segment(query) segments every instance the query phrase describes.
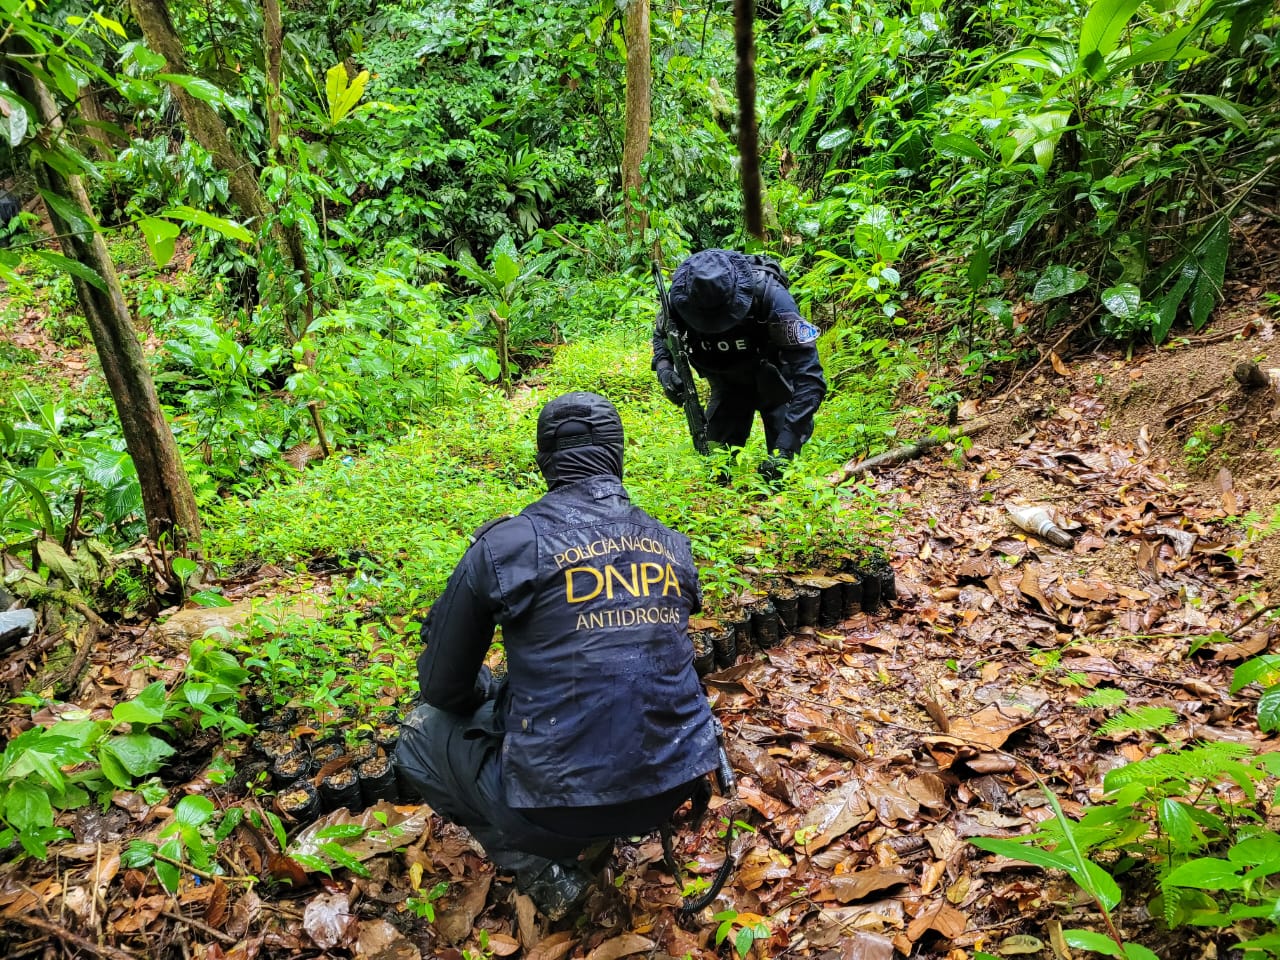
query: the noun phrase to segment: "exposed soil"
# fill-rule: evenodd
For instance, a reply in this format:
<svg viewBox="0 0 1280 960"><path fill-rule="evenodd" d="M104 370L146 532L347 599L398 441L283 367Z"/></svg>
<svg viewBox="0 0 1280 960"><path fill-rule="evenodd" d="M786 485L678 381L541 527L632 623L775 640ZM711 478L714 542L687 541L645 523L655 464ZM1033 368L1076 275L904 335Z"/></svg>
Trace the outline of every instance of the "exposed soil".
<svg viewBox="0 0 1280 960"><path fill-rule="evenodd" d="M150 806L131 793L107 811L81 810L61 818L75 836L45 862L12 859L0 867L0 949L11 958L41 955L58 939L64 956L229 957L462 957L461 950L530 958L715 957L718 910L734 910L739 926L764 923L755 955L877 960L903 955L956 958L975 950L1010 953L1036 936L1045 957L1060 925L1101 929L1101 917L1066 877L982 853L968 839L1023 834L1053 814L1039 782L1050 784L1070 816L1099 801L1104 772L1180 741L1232 741L1261 751L1274 741L1255 724L1256 692L1228 693L1233 666L1275 645L1280 626L1261 611L1280 601L1280 523L1280 394L1242 391L1231 374L1241 360L1279 367L1272 320L1255 295L1237 302L1214 331L1130 358L1070 356L1045 363L1010 395L969 403L965 411L995 418L967 451L938 451L869 479L902 513L891 551L900 595L892 607L798 634L707 679L740 784L738 806L712 801L716 818L676 835L676 858L694 877L709 878L723 860L719 815L750 823L733 843L736 872L712 909L685 917L655 837L619 842L582 912L549 924L481 854L471 839L421 806L384 804L374 810L399 830L394 842L371 843L379 824L366 812L362 837L342 811L325 817L369 876L339 867L326 877L306 859L325 838L296 828L284 852L264 819L272 803L240 778L221 785L197 762L164 801ZM128 867L130 840L158 840L180 798L193 792L252 814L231 833L204 877L190 873L173 896L160 889L155 871ZM147 627L123 628L94 648L77 703L102 716L154 679L176 680L183 657ZM1167 960L1224 954L1235 941L1212 930L1164 931L1146 910L1151 889L1130 877L1116 919L1126 938L1157 950ZM1132 706L1168 707L1177 719L1164 730L1097 735L1109 712L1080 706L1081 695L1097 687L1122 690ZM1055 547L1009 522L1010 503L1043 503L1074 538L1071 548ZM263 593L282 572L264 568L227 587L232 597ZM431 920L408 902L444 883ZM13 710L6 718L12 735L26 719ZM188 760L200 760L205 744L189 743ZM248 744L232 742L243 772ZM1192 640L1222 634L1191 655Z"/></svg>

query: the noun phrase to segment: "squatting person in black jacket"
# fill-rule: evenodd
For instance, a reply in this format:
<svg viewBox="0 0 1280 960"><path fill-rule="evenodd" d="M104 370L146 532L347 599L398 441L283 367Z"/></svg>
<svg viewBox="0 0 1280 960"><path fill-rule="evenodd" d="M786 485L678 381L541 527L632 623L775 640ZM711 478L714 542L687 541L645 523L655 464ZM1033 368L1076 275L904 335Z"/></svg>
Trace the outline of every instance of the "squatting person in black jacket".
<svg viewBox="0 0 1280 960"><path fill-rule="evenodd" d="M467 828L498 866L515 874L516 882L550 918L558 919L586 894L592 876L578 857L614 838L647 833L663 825L717 762L717 745L712 716L692 665L692 648L686 637L688 616L700 609L700 588L688 541L631 504L622 483L623 431L617 411L607 399L592 393L570 393L550 401L539 414L536 458L549 492L515 516L481 526L423 626L425 649L418 661L421 704L405 719L395 763L437 813ZM501 627L509 673L495 685L483 663L497 625Z"/></svg>
<svg viewBox="0 0 1280 960"><path fill-rule="evenodd" d="M813 418L825 395L827 386L816 348L818 330L802 318L793 297L779 281L736 251L709 249L692 254L675 270L670 291L671 322L686 344L693 367L710 382L711 392L706 412L708 441L735 447L747 442L757 410L763 422L768 456L760 470L770 480L780 475L782 462L793 458L813 433ZM652 366L668 399L679 405L684 389L659 322L654 331Z"/></svg>

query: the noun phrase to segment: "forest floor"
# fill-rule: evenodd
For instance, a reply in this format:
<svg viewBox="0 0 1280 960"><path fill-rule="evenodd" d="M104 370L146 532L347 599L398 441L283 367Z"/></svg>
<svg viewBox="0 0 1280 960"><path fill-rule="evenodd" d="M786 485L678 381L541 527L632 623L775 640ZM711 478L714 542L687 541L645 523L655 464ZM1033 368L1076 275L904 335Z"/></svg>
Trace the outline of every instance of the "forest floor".
<svg viewBox="0 0 1280 960"><path fill-rule="evenodd" d="M64 817L76 840L55 846L48 860L0 864L0 943L7 957L44 956L52 937L66 956L232 958L274 957L471 958L520 955L532 960L711 957L723 924L731 942L755 927L755 955L887 960L895 955L965 958L973 951L1063 957L1062 925L1102 929L1096 906L1065 876L981 852L968 839L1018 836L1053 814L1040 782L1052 787L1069 815L1100 799L1103 773L1170 743L1225 740L1265 751L1249 690L1229 695L1232 667L1275 644L1280 628L1258 612L1279 602L1280 532L1267 524L1280 500L1280 396L1265 389L1245 394L1231 376L1237 362L1280 365L1273 323L1255 301L1244 300L1206 337L1124 359L1101 355L1051 358L1008 395L965 403L964 414L993 420L966 451L939 451L866 479L899 513L891 551L899 592L893 606L797 634L706 679L739 779L740 809L712 808L750 824L732 842L737 867L713 909L685 917L655 836L620 843L582 912L548 925L460 832L420 807L377 807L399 831L390 841L369 812L347 848L369 875L309 873L281 852L272 832L243 821L219 848L220 876L187 874L176 896L163 892L152 873L120 862L131 838L155 838L183 793L200 792L220 806L269 804L241 786L211 782L199 743L166 801L149 806L133 793L109 808ZM77 703L105 712L152 680L177 678L182 658L160 632L139 626L105 638L92 652ZM1148 913L1140 884L1115 914L1122 933L1168 959L1214 955L1208 932L1162 930ZM1099 734L1111 710L1083 708L1078 700L1099 687L1124 691L1127 707L1168 707L1177 720L1160 731ZM699 829L676 834L677 857L693 874L710 877L725 854L716 816ZM1004 509L1008 503L1045 503L1074 538L1071 548L1057 548L1012 526ZM448 883L430 922L406 909L413 883ZM282 581L255 579L244 593L296 590ZM314 827L285 854L317 844ZM340 811L317 822L353 820Z"/></svg>

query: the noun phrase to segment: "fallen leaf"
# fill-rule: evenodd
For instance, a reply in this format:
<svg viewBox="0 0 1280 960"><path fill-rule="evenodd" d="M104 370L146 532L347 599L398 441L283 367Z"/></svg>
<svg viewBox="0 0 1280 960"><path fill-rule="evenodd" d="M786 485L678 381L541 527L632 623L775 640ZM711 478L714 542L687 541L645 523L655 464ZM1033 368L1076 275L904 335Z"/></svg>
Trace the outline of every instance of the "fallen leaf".
<svg viewBox="0 0 1280 960"><path fill-rule="evenodd" d="M463 942L470 934L476 918L484 910L492 880L492 874L484 874L474 879L450 884L446 894L435 903L436 915L435 926L450 943Z"/></svg>
<svg viewBox="0 0 1280 960"><path fill-rule="evenodd" d="M515 939L502 933L489 933L489 950L496 956L502 957L509 956L521 949L520 943Z"/></svg>
<svg viewBox="0 0 1280 960"><path fill-rule="evenodd" d="M841 942L840 960L892 960L894 953L893 941L889 938L879 934L855 930L850 936Z"/></svg>
<svg viewBox="0 0 1280 960"><path fill-rule="evenodd" d="M606 940L588 954L587 960L614 960L652 949L656 945L654 941L638 934L628 933Z"/></svg>
<svg viewBox="0 0 1280 960"><path fill-rule="evenodd" d="M928 895L936 889L946 871L946 862L938 860L927 864L923 870L920 882L921 895Z"/></svg>
<svg viewBox="0 0 1280 960"><path fill-rule="evenodd" d="M526 960L560 960L576 947L578 941L574 937L571 931L559 931L549 935L529 951Z"/></svg>
<svg viewBox="0 0 1280 960"><path fill-rule="evenodd" d="M866 799L862 783L855 778L850 780L814 807L804 819L796 834L804 840L795 844L807 853L818 851L863 821L872 811Z"/></svg>
<svg viewBox="0 0 1280 960"><path fill-rule="evenodd" d="M968 917L944 901L940 900L927 908L909 924L905 935L913 942L920 939L926 931L932 929L948 940L957 938L963 933L968 923Z"/></svg>
<svg viewBox="0 0 1280 960"><path fill-rule="evenodd" d="M322 949L327 950L350 942L358 922L356 916L350 912L349 900L344 893L321 893L308 903L303 914L302 928L316 945Z"/></svg>
<svg viewBox="0 0 1280 960"><path fill-rule="evenodd" d="M1039 953L1043 950L1044 944L1039 938L1026 934L1016 934L1004 938L996 948L996 952L1005 956Z"/></svg>
<svg viewBox="0 0 1280 960"><path fill-rule="evenodd" d="M354 956L359 960L421 960L421 953L417 946L407 940L399 930L387 921L379 919L360 921L358 937L353 949Z"/></svg>
<svg viewBox="0 0 1280 960"><path fill-rule="evenodd" d="M819 892L817 898L823 900L836 900L844 904L852 903L878 891L909 882L911 876L903 867L876 867L849 874L835 875L825 882Z"/></svg>
<svg viewBox="0 0 1280 960"><path fill-rule="evenodd" d="M1225 513L1229 516L1236 516L1239 511L1239 502L1233 486L1233 478L1229 469L1224 466L1219 471L1217 477L1217 487L1221 495Z"/></svg>
<svg viewBox="0 0 1280 960"><path fill-rule="evenodd" d="M1012 718L1005 715L997 704L990 704L977 713L967 717L952 718L950 726L950 736L991 750L1001 748L1012 733L1030 721L1025 717Z"/></svg>
<svg viewBox="0 0 1280 960"><path fill-rule="evenodd" d="M514 899L517 921L517 928L521 942L526 950L531 950L542 941L542 930L537 921L537 910L531 898L524 894L516 893Z"/></svg>
<svg viewBox="0 0 1280 960"><path fill-rule="evenodd" d="M212 891L205 908L205 922L212 927L221 928L227 916L227 888L225 882L220 878L215 878L212 887Z"/></svg>
<svg viewBox="0 0 1280 960"><path fill-rule="evenodd" d="M336 825L357 825L363 828L363 834L342 846L347 854L361 862L381 854L410 845L419 838L429 822L430 813L427 807L398 807L385 800L381 800L355 815L345 808L340 808L320 818L300 831L289 844L286 853L289 857L300 855L321 856L320 847L334 841L317 836L326 828Z"/></svg>
<svg viewBox="0 0 1280 960"><path fill-rule="evenodd" d="M1051 365L1060 376L1067 377L1071 376L1071 370L1055 351L1051 351L1049 357Z"/></svg>

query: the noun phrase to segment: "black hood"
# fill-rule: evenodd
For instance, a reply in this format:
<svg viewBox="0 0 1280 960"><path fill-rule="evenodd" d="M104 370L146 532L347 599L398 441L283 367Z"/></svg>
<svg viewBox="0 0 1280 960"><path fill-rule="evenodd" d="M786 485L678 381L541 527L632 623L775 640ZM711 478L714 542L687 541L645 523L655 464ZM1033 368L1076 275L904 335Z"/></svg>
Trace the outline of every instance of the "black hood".
<svg viewBox="0 0 1280 960"><path fill-rule="evenodd" d="M590 477L610 475L622 479L623 431L619 414L611 402L598 394L575 391L556 398L546 404L539 415L537 431L537 463L549 489Z"/></svg>

